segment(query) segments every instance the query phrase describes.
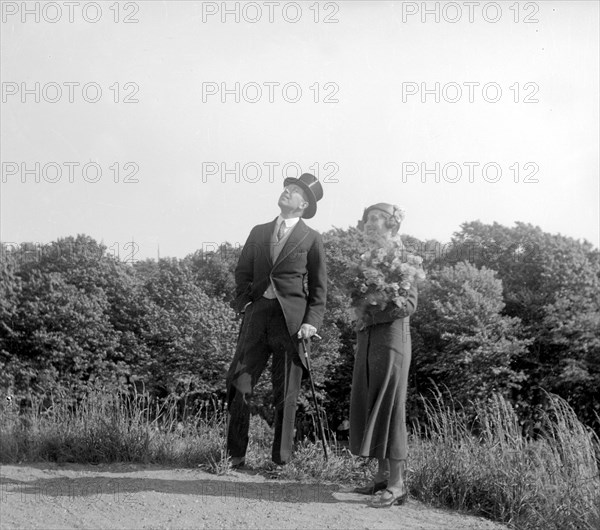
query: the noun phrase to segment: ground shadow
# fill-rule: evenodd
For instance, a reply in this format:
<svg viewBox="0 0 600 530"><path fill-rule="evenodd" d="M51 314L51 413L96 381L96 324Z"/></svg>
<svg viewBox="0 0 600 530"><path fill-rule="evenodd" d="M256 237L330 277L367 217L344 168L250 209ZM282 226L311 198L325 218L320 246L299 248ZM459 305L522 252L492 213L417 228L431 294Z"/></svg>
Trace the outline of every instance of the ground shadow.
<svg viewBox="0 0 600 530"><path fill-rule="evenodd" d="M266 481L262 482L209 479L171 479L115 477L69 477L46 478L25 481L4 477L0 478L3 500L7 502L8 498L35 499L50 501L54 499L73 499L82 498L94 503L103 500L109 502L137 502L136 496L140 493L149 492L195 496L200 500L211 497L218 498L224 503L237 502L243 499L258 501L302 503L326 503L353 502L337 499L334 495L339 489L337 485L323 484L306 484L294 482Z"/></svg>

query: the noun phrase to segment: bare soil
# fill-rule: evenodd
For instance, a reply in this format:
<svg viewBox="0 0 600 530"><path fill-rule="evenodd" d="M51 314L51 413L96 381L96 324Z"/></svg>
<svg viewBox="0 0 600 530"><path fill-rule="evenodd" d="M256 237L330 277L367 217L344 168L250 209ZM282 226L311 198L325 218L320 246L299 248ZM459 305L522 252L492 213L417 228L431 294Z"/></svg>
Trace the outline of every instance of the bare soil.
<svg viewBox="0 0 600 530"><path fill-rule="evenodd" d="M411 498L405 505L384 509L374 509L368 506L369 497L349 493L351 488L333 484L311 484L270 479L261 475L242 471L223 476L215 476L199 470L166 468L162 466L119 464L93 466L89 465L44 463L35 465L4 465L0 467L1 496L0 501L0 528L4 530L20 528L59 529L67 528L90 529L210 528L215 529L243 528L270 529L316 528L331 529L475 529L501 529L506 527L484 519L429 507Z"/></svg>

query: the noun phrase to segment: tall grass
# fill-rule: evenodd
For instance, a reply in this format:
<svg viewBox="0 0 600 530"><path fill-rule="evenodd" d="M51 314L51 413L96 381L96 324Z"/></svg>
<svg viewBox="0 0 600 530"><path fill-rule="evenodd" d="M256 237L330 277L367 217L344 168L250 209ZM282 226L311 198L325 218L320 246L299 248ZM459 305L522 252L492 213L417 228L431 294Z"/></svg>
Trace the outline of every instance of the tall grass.
<svg viewBox="0 0 600 530"><path fill-rule="evenodd" d="M219 403L214 401L205 404L193 415L187 415L181 422L176 398L170 397L159 404L151 399L147 392L129 392L92 388L76 405L66 396L64 390L58 390L46 399L32 398L26 411L20 413L15 403L4 403L0 409L0 461L4 463L43 461L96 463L125 462L154 463L191 467L199 466L213 472L221 473L227 469L224 437L226 415Z"/></svg>
<svg viewBox="0 0 600 530"><path fill-rule="evenodd" d="M443 400L439 394L432 400L425 400L427 426L425 435L412 438L410 489L413 494L426 502L472 512L524 529L575 529L596 530L600 528L600 482L598 462L600 455L600 445L597 436L583 425L566 402L557 396L548 396L549 406L543 415L540 436L535 440L524 437L516 414L509 403L499 396L493 396L488 403L477 405L477 417L473 425L461 411Z"/></svg>
<svg viewBox="0 0 600 530"><path fill-rule="evenodd" d="M539 436L535 440L525 437L515 413L508 402L497 396L478 406L474 422L439 394L431 400L425 400L425 432L411 435L408 483L412 495L427 503L479 514L520 529L566 529L597 530L600 526L600 479L599 475L600 441L577 418L565 401L555 396L548 396L549 406L544 415ZM204 403L194 414L182 414L174 397L156 404L146 392L129 394L115 391L92 389L75 406L59 391L46 402L32 400L32 407L20 413L14 404L0 405L0 461L4 463L49 461L95 463L126 462L154 463L185 467L199 467L217 474L230 472L230 462L226 454L227 414L217 401ZM327 482L349 485L370 480L376 463L352 456L347 449L334 440L329 449L329 460L325 463L320 443L305 441L299 444L292 460L279 475L281 479ZM268 424L259 417L251 417L250 440L246 462L253 469L268 472L273 468L270 458L273 432Z"/></svg>

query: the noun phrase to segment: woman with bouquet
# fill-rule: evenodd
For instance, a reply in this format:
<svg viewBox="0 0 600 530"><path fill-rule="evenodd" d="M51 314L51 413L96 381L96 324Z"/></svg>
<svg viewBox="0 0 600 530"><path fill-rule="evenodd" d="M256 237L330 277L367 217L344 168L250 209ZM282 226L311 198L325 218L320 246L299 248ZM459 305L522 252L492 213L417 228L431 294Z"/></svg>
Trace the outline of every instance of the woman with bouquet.
<svg viewBox="0 0 600 530"><path fill-rule="evenodd" d="M350 417L350 450L354 455L378 458L378 470L371 483L354 490L358 493L373 494L380 492L371 502L372 507L385 507L403 503L408 495L405 479L407 452L407 436L405 407L411 352L409 318L417 306L416 280L424 277L420 258L405 251L398 233L405 212L388 203L377 203L364 210L362 222L365 244L369 247L361 256L350 287L351 298L357 314L357 347L352 382Z"/></svg>

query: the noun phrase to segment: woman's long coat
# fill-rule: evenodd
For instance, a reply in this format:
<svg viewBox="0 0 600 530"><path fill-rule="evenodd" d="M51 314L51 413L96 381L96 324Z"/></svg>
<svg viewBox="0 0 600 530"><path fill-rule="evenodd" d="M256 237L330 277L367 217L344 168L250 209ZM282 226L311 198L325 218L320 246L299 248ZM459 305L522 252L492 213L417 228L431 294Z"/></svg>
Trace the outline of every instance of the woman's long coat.
<svg viewBox="0 0 600 530"><path fill-rule="evenodd" d="M407 455L406 400L409 370L411 359L411 341L409 323L409 317L417 308L417 289L414 285L410 291L404 307L400 308L391 303L383 310L370 310L363 318L362 328L357 333L357 351L354 365L350 412L350 450L355 455L385 459L405 460Z"/></svg>

